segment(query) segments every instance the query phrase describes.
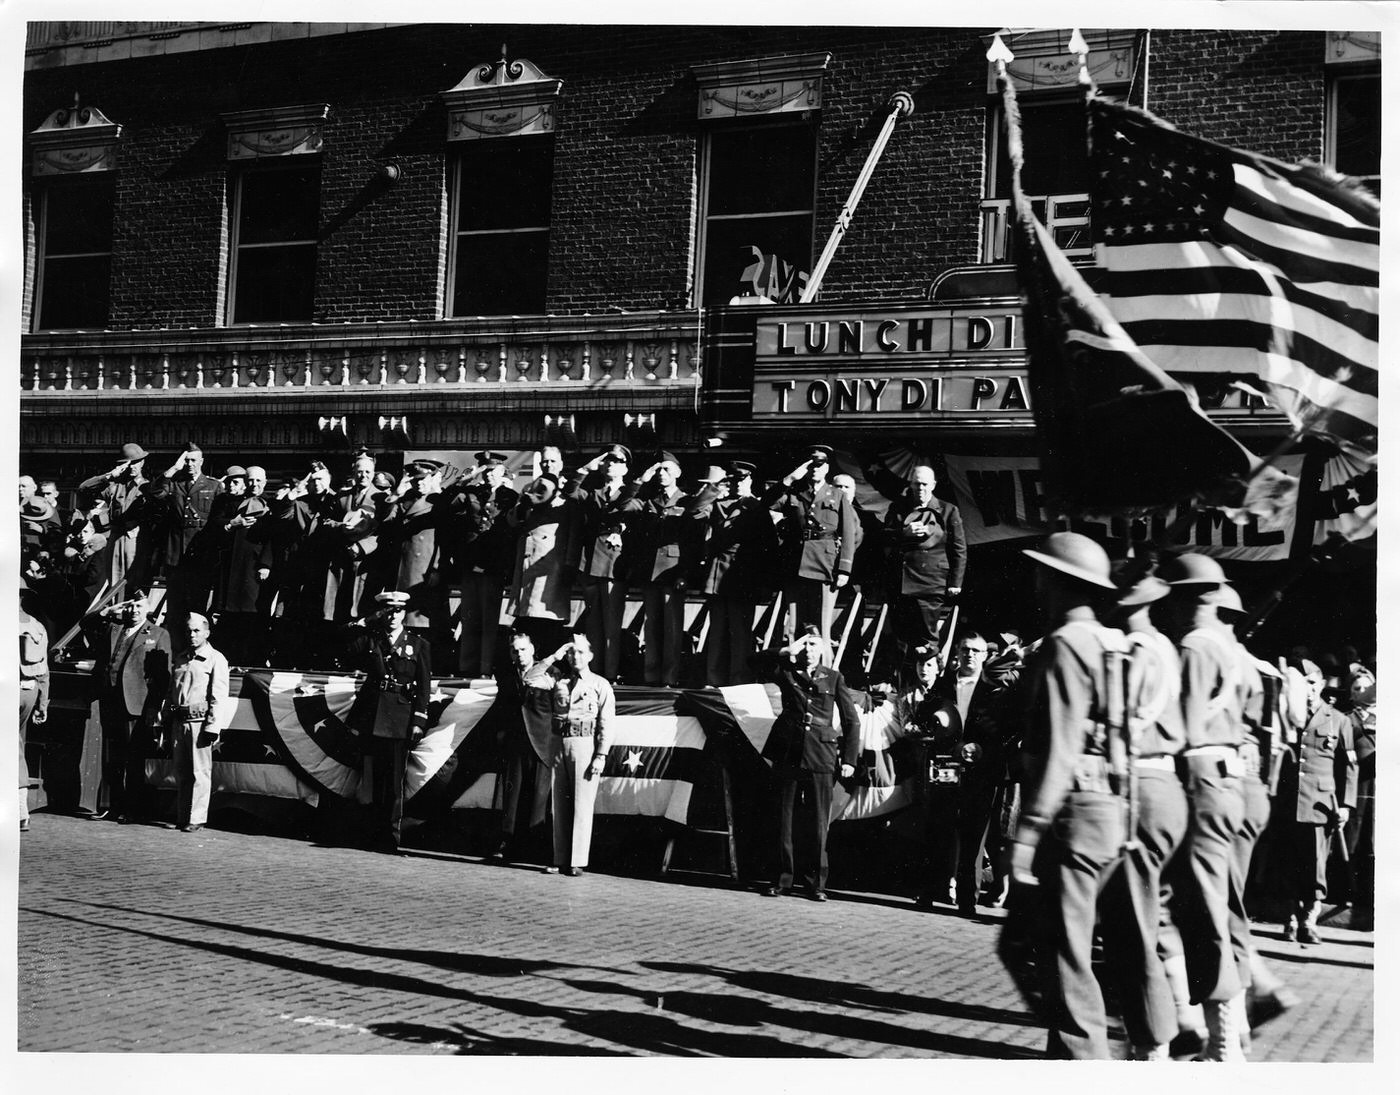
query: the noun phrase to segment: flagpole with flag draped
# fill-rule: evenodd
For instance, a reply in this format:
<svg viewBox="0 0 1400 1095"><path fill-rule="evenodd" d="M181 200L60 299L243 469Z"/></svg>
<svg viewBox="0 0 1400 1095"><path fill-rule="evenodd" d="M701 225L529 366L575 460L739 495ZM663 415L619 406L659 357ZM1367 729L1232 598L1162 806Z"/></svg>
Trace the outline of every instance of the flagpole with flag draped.
<svg viewBox="0 0 1400 1095"><path fill-rule="evenodd" d="M1292 165L1182 133L1146 111L1096 97L1089 99L1092 234L1107 308L1156 365L1176 373L1228 374L1261 384L1299 431L1321 435L1365 461L1376 459L1378 424L1379 203L1360 184L1313 165Z"/></svg>
<svg viewBox="0 0 1400 1095"><path fill-rule="evenodd" d="M1033 212L1020 183L1023 154L1019 111L1014 88L1004 68L1011 55L998 35L987 56L998 68L1012 178L1015 234L1012 247L1022 295L1029 378L1047 502L1060 513L1069 516L1143 513L1192 500L1215 506L1243 508L1266 515L1273 514L1296 489L1296 481L1271 468L1207 418L1190 392L1171 378L1140 349L1057 246Z"/></svg>

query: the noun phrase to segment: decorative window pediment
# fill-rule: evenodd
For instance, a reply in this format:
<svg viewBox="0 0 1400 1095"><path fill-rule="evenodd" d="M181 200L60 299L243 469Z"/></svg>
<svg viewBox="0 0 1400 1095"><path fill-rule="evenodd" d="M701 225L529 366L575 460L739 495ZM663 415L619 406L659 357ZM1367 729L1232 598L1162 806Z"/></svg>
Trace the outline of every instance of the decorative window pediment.
<svg viewBox="0 0 1400 1095"><path fill-rule="evenodd" d="M1380 32L1373 31L1331 31L1327 32L1327 48L1324 63L1333 64L1380 61Z"/></svg>
<svg viewBox="0 0 1400 1095"><path fill-rule="evenodd" d="M220 116L228 132L228 158L232 161L317 153L321 151L323 140L323 125L329 114L330 104L321 103L268 108L225 113Z"/></svg>
<svg viewBox="0 0 1400 1095"><path fill-rule="evenodd" d="M455 86L441 93L448 110L447 138L449 142L501 137L519 137L553 132L555 105L564 81L549 76L527 59L508 60L503 55L500 60L477 65Z"/></svg>
<svg viewBox="0 0 1400 1095"><path fill-rule="evenodd" d="M699 85L698 118L703 119L767 116L816 110L821 108L822 77L831 59L831 53L827 52L766 58L694 66L692 70Z"/></svg>
<svg viewBox="0 0 1400 1095"><path fill-rule="evenodd" d="M1069 51L1069 42L1073 31L1069 29L1024 31L1012 29L1000 31L1003 41L1015 56L1006 66L1017 92L1026 92L1074 88L1078 83L1079 57ZM1137 32L1133 30L1080 30L1089 49L1086 59L1087 70L1099 86L1128 82L1132 79ZM988 64L987 94L997 93L995 65ZM984 35L984 43L990 47L993 35Z"/></svg>
<svg viewBox="0 0 1400 1095"><path fill-rule="evenodd" d="M76 96L74 106L57 110L30 134L35 175L63 175L114 170L116 164L116 147L122 131L121 125L111 122L98 108L79 105Z"/></svg>

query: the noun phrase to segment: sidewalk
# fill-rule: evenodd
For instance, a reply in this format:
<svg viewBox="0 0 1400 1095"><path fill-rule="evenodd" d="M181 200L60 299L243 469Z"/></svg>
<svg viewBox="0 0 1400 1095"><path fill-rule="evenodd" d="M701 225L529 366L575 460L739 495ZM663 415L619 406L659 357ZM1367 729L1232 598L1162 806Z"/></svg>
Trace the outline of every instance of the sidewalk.
<svg viewBox="0 0 1400 1095"><path fill-rule="evenodd" d="M577 880L431 852L396 857L207 829L193 835L149 826L120 826L40 813L23 839L19 892L19 1050L24 1051L654 1055L749 1057L1036 1057L1044 1040L994 955L998 913L971 922L946 913L921 913L896 898L838 893L824 906L797 898L769 899L698 876L673 875L665 881L591 874ZM1305 950L1282 942L1275 926L1262 926L1260 948L1305 1002L1255 1035L1254 1061L1365 1061L1374 1055L1372 935L1324 926L1325 944Z"/></svg>

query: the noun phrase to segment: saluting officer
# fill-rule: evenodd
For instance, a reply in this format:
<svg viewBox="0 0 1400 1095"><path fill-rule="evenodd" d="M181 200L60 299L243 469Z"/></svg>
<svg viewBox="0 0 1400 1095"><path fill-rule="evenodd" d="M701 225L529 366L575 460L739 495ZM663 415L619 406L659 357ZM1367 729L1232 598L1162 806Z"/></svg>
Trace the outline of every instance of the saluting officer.
<svg viewBox="0 0 1400 1095"><path fill-rule="evenodd" d="M753 493L754 464L743 461L730 462L730 496L719 500L711 510L702 591L708 596L709 630L706 646L706 684L717 686L732 685L749 679L749 664L754 652L753 619L765 568L770 565L778 544L769 511Z"/></svg>
<svg viewBox="0 0 1400 1095"><path fill-rule="evenodd" d="M1156 576L1146 576L1120 596L1115 620L1125 631L1129 649L1124 703L1132 737L1136 804L1136 840L1108 881L1103 898L1102 928L1108 963L1117 983L1131 1060L1166 1060L1179 1027L1174 997L1158 947L1163 868L1186 836L1189 804L1176 767L1186 741L1180 703L1181 665L1174 643L1151 623L1150 607L1168 594L1170 588Z"/></svg>
<svg viewBox="0 0 1400 1095"><path fill-rule="evenodd" d="M1317 917L1327 892L1326 869L1331 836L1344 828L1357 799L1357 763L1350 720L1321 698L1326 679L1316 663L1302 659L1305 692L1294 728L1283 754L1275 805L1281 834L1292 861L1289 896L1294 905L1284 935L1305 944L1318 944Z"/></svg>
<svg viewBox="0 0 1400 1095"><path fill-rule="evenodd" d="M347 643L348 658L367 672L367 679L357 694L346 722L360 734L366 762L376 829L372 845L374 850L396 854L400 843L406 757L409 749L427 727L431 655L428 641L405 627L409 596L405 591L385 591L374 598L384 609L351 625L357 631Z"/></svg>
<svg viewBox="0 0 1400 1095"><path fill-rule="evenodd" d="M628 517L642 508L636 497L639 485L626 480L632 456L628 447L615 444L577 470L571 477L566 491L581 507L583 528L582 587L585 610L585 626L590 644L598 656L600 673L611 682L618 680L622 647L622 629L628 586L625 558ZM601 483L588 484L589 477L601 474Z"/></svg>
<svg viewBox="0 0 1400 1095"><path fill-rule="evenodd" d="M1125 834L1124 812L1110 776L1113 659L1127 647L1121 633L1098 622L1096 610L1115 588L1104 548L1083 535L1064 532L1051 534L1038 549L1024 552L1036 562L1036 593L1051 628L1026 670L1025 796L1016 835L1007 858L1013 884L1010 913L999 941L999 952L1013 978L1049 1028L1048 1057L1106 1060L1109 1056L1104 1000L1091 963L1097 901L1109 874L1121 857ZM1040 970L1039 984L1031 978L1032 967Z"/></svg>
<svg viewBox="0 0 1400 1095"><path fill-rule="evenodd" d="M782 696L782 711L773 726L763 754L772 760L779 818L780 866L778 882L762 891L766 897L790 894L796 873L794 841L794 814L800 797L805 803L803 827L810 835L815 854L804 875L811 900L826 901L826 885L829 868L826 845L836 771L844 779L852 778L861 746L860 720L853 696L838 671L831 667L831 649L811 624L782 651L773 676Z"/></svg>
<svg viewBox="0 0 1400 1095"><path fill-rule="evenodd" d="M461 632L457 670L467 677L487 677L494 673L503 593L512 575L515 556L515 532L507 517L520 501L519 492L509 485L505 454L491 450L476 453L476 464L460 489L466 504L465 522L469 538L457 548L461 569Z"/></svg>
<svg viewBox="0 0 1400 1095"><path fill-rule="evenodd" d="M595 798L607 760L612 724L616 717L614 692L610 683L590 670L592 652L586 636L578 634L527 674L526 685L551 689L553 745L550 764L552 770L553 864L545 873L580 877L588 865Z"/></svg>
<svg viewBox="0 0 1400 1095"><path fill-rule="evenodd" d="M817 625L820 638L830 645L837 590L848 584L853 566L858 520L847 494L829 482L831 448L823 443L810 446L808 459L783 478L764 499L774 511L791 506L800 523L802 544L795 573L788 576L785 593L789 603L788 634L798 636L806 624Z"/></svg>
<svg viewBox="0 0 1400 1095"><path fill-rule="evenodd" d="M1203 1006L1208 1034L1205 1060L1242 1061L1240 1034L1245 1017L1244 990L1249 972L1236 961L1229 924L1229 881L1235 838L1244 820L1243 773L1243 708L1247 685L1233 636L1218 618L1214 596L1229 581L1215 559L1188 552L1164 563L1157 574L1171 587L1158 614L1166 633L1177 643L1182 664L1182 706L1186 747L1182 752L1189 809L1187 837L1166 873L1173 890L1172 915L1180 931L1191 1002Z"/></svg>

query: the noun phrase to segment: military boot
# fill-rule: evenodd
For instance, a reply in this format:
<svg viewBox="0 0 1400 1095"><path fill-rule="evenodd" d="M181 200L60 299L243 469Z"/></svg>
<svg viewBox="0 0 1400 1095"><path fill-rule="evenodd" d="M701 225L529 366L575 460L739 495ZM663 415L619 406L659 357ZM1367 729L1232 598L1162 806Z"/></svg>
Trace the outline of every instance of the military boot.
<svg viewBox="0 0 1400 1095"><path fill-rule="evenodd" d="M1321 942L1321 938L1317 928L1317 921L1322 903L1315 901L1308 905L1300 907L1300 917L1301 922L1298 932L1298 941L1305 945L1315 945Z"/></svg>
<svg viewBox="0 0 1400 1095"><path fill-rule="evenodd" d="M1227 1001L1205 1001L1204 1007L1208 1036L1205 1051L1197 1060L1231 1063L1243 1062L1245 1058L1242 1047L1240 1029L1243 1024L1243 992Z"/></svg>

